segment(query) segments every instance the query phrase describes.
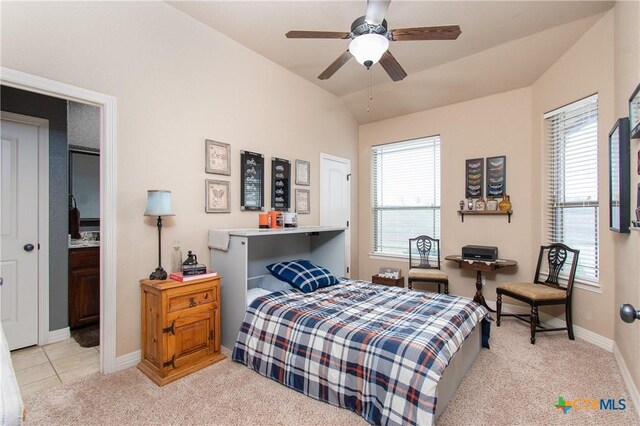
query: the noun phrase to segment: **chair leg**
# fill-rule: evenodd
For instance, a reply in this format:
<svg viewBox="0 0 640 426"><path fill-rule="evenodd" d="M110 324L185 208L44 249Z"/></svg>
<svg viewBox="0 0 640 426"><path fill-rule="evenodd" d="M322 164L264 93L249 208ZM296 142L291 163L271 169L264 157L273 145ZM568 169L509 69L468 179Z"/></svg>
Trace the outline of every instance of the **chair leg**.
<svg viewBox="0 0 640 426"><path fill-rule="evenodd" d="M530 320L531 332L531 336L530 340L531 344L535 344L535 339L536 327L538 319L538 309L536 306L532 306L531 309Z"/></svg>
<svg viewBox="0 0 640 426"><path fill-rule="evenodd" d="M571 304L569 303L567 304L566 305L566 319L567 329L570 341L571 340L575 340L573 331L572 318Z"/></svg>
<svg viewBox="0 0 640 426"><path fill-rule="evenodd" d="M449 293L449 283L447 279L444 283L444 294L448 295Z"/></svg>
<svg viewBox="0 0 640 426"><path fill-rule="evenodd" d="M412 290L412 280L410 279L408 279L408 289L411 290Z"/></svg>
<svg viewBox="0 0 640 426"><path fill-rule="evenodd" d="M502 294L498 293L497 295L497 299L496 303L497 307L497 321L496 323L498 327L500 326L501 316L502 296Z"/></svg>

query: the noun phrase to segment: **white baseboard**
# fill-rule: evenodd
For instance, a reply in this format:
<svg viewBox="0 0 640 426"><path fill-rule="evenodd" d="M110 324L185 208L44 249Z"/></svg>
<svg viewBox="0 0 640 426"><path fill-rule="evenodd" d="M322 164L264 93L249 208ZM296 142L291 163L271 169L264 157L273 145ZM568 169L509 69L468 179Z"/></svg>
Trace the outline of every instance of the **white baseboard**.
<svg viewBox="0 0 640 426"><path fill-rule="evenodd" d="M584 328L577 326L574 323L573 328L575 337L579 338L595 345L609 352L612 352L614 347L614 341ZM566 327L566 321L556 317L554 317L543 312L539 312L539 316L542 323L550 328L559 328ZM530 309L527 307L502 303L502 312L509 314L516 314L529 315ZM495 309L497 303L489 301L487 303L491 308Z"/></svg>
<svg viewBox="0 0 640 426"><path fill-rule="evenodd" d="M138 351L131 352L127 354L120 356L116 358L116 371L124 370L125 369L136 366L140 362L141 358L141 350L136 350Z"/></svg>
<svg viewBox="0 0 640 426"><path fill-rule="evenodd" d="M48 344L50 344L66 340L68 340L71 336L69 327L65 328L51 331L49 331L49 339Z"/></svg>
<svg viewBox="0 0 640 426"><path fill-rule="evenodd" d="M617 344L614 343L613 350L613 354L621 373L631 398L635 407L640 407L640 393L634 382L630 372L627 367L624 359L618 348ZM640 419L640 411L636 410L638 413Z"/></svg>

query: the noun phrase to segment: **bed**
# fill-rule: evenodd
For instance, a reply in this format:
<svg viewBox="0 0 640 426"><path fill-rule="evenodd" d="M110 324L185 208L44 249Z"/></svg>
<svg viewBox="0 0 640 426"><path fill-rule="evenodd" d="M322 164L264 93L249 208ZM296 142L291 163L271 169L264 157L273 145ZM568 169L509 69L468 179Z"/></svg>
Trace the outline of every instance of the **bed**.
<svg viewBox="0 0 640 426"><path fill-rule="evenodd" d="M0 326L0 425L5 425L10 426L22 424L24 409L16 377L13 368L9 348L1 324Z"/></svg>
<svg viewBox="0 0 640 426"><path fill-rule="evenodd" d="M293 290L265 294L256 298L247 308L231 358L246 365L261 374L311 397L354 411L372 424L432 424L444 409L481 347L481 322L489 315L485 308L465 298L433 293L425 293L377 285L363 281L346 280L339 284L317 290L308 294Z"/></svg>

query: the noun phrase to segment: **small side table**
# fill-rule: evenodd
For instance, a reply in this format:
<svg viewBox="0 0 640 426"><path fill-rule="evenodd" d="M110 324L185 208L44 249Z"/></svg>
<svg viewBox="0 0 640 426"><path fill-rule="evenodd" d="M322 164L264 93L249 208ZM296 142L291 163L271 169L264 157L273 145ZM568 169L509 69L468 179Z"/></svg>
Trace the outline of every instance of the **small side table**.
<svg viewBox="0 0 640 426"><path fill-rule="evenodd" d="M482 293L482 272L493 272L505 267L512 267L517 265L517 261L506 259L499 259L492 262L468 259L464 259L459 255L449 255L444 258L447 260L456 262L461 269L470 269L476 271L476 293L474 296L473 301L480 304L491 312L497 312L488 306Z"/></svg>
<svg viewBox="0 0 640 426"><path fill-rule="evenodd" d="M388 278L377 275L373 275L372 278L372 283L376 284L380 284L390 286L394 286L404 288L405 286L404 282L404 278L405 277L401 276L396 279L392 278Z"/></svg>

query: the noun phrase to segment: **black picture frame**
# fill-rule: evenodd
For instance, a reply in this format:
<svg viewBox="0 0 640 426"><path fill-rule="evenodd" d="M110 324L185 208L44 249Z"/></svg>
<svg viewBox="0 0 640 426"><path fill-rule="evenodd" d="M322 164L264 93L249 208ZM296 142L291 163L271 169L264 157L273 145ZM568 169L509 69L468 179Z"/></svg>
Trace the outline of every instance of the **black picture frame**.
<svg viewBox="0 0 640 426"><path fill-rule="evenodd" d="M264 158L263 154L247 151L240 151L241 165L241 210L246 211L264 211Z"/></svg>
<svg viewBox="0 0 640 426"><path fill-rule="evenodd" d="M629 110L630 132L630 139L640 138L640 83L631 96L629 100Z"/></svg>
<svg viewBox="0 0 640 426"><path fill-rule="evenodd" d="M486 158L486 198L492 198L501 197L506 194L506 155L490 157Z"/></svg>
<svg viewBox="0 0 640 426"><path fill-rule="evenodd" d="M629 233L630 219L630 148L629 119L625 117L618 120L609 133L609 230L620 233Z"/></svg>
<svg viewBox="0 0 640 426"><path fill-rule="evenodd" d="M288 212L290 208L291 171L291 163L289 160L273 157L272 158L272 174L271 197L271 206L273 210Z"/></svg>
<svg viewBox="0 0 640 426"><path fill-rule="evenodd" d="M484 158L476 158L474 159L467 159L465 162L465 198L469 199L473 199L482 197L484 185Z"/></svg>

